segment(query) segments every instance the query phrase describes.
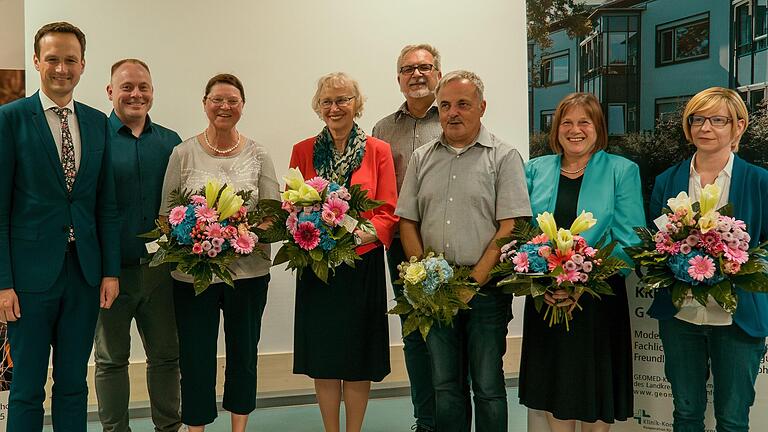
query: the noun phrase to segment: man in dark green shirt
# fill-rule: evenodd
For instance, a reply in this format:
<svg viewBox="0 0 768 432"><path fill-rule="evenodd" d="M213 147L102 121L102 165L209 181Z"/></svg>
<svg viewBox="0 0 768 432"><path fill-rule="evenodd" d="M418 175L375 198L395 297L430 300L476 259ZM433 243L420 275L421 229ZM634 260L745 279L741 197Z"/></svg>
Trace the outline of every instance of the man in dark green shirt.
<svg viewBox="0 0 768 432"><path fill-rule="evenodd" d="M121 255L122 259L121 292L111 309L100 312L95 337L95 352L96 368L95 383L99 406L99 416L105 432L129 432L128 419L128 403L130 399L129 373L130 335L131 322L134 318L147 356L147 381L153 421L157 432L176 432L181 427L179 412L180 401L178 351L172 294L172 285L168 268L164 266L150 268L146 243L136 235L152 230L159 211L164 174L172 149L182 141L177 133L152 122L148 116L153 100L153 88L149 67L139 59L123 59L112 66L110 83L106 90L114 108L109 120L113 152L112 156L118 206L121 222Z"/></svg>

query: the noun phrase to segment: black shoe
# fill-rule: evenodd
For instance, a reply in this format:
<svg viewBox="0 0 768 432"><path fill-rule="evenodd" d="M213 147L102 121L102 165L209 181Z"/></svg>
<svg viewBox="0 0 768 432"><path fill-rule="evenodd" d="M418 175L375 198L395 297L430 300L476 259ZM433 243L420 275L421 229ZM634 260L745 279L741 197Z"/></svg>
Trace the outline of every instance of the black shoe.
<svg viewBox="0 0 768 432"><path fill-rule="evenodd" d="M433 432L432 429L429 429L423 426L418 424L414 424L411 429L412 431L417 432Z"/></svg>

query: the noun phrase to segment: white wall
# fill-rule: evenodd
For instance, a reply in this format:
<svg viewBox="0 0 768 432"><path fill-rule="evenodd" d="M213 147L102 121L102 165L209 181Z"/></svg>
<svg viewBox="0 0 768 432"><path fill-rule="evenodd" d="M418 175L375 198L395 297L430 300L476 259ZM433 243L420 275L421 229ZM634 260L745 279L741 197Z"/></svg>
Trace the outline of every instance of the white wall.
<svg viewBox="0 0 768 432"><path fill-rule="evenodd" d="M199 132L207 125L201 102L205 81L215 73L228 72L238 75L244 83L248 100L239 130L267 146L275 162L279 177L287 167L292 144L315 134L324 126L308 105L319 75L340 69L357 78L368 101L360 124L368 133L378 119L394 111L403 100L396 84L395 61L401 47L407 43L429 42L440 48L444 71L465 68L478 73L485 82L488 105L484 122L495 134L515 144L523 156L527 157L527 102L525 17L523 1L489 0L474 3L452 0L401 1L317 0L271 1L150 1L62 0L55 2L25 1L27 89L29 95L40 83L32 65L31 39L42 24L65 19L80 27L87 35L86 69L76 92L77 99L108 112L111 108L105 94L111 63L123 57L137 57L149 62L155 85L155 103L151 115L155 121L177 130L183 139ZM260 346L261 353L292 351L293 277L281 268L274 268ZM510 326L510 335L521 335L522 300L516 300L516 318ZM400 343L398 319L391 319L391 342ZM144 354L137 336L134 341L133 360L143 359Z"/></svg>
<svg viewBox="0 0 768 432"><path fill-rule="evenodd" d="M23 69L25 64L25 56L24 11L24 4L23 0L0 0L0 69Z"/></svg>

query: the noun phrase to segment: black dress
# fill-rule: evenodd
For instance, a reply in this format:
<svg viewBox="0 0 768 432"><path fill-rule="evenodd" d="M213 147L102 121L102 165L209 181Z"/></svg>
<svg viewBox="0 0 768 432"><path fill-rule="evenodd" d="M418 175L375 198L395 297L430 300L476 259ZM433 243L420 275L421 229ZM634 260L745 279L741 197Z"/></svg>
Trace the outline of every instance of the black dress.
<svg viewBox="0 0 768 432"><path fill-rule="evenodd" d="M579 303L584 310L575 309L568 333L563 325L549 327L548 321L542 319L545 309L537 312L531 297L526 297L519 384L520 403L532 409L548 411L557 419L612 423L616 420L622 421L633 416L632 361L631 337L627 295L624 278L617 274L608 280L615 295L603 295L599 301L588 294L580 296ZM561 175L554 216L558 226L568 228L576 217L578 198L582 177L573 180Z"/></svg>
<svg viewBox="0 0 768 432"><path fill-rule="evenodd" d="M390 371L389 342L384 255L384 248L380 246L362 255L362 260L355 262L355 269L343 264L337 268L334 276L329 276L327 286L308 268L304 270L301 278L297 278L294 327L294 358L293 373L304 374L316 379L338 379L350 381L381 381Z"/></svg>

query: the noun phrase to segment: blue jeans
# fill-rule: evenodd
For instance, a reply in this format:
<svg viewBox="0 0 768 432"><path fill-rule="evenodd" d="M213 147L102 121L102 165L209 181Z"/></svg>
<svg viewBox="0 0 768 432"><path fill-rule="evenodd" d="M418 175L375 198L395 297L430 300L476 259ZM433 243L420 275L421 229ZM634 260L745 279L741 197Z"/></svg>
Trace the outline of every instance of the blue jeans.
<svg viewBox="0 0 768 432"><path fill-rule="evenodd" d="M470 395L466 383L468 365L474 399L475 415L475 429L482 432L507 431L507 403L502 358L506 350L507 326L512 317L511 296L502 294L495 290L481 290L482 295L476 295L469 303L471 309L460 311L451 327L434 326L426 339L432 360L433 383L436 405L436 432L465 432L471 429ZM495 283L489 282L485 287L492 287Z"/></svg>
<svg viewBox="0 0 768 432"><path fill-rule="evenodd" d="M749 412L755 398L754 387L761 359L766 352L765 338L749 336L736 324L725 326L696 325L673 318L659 321L659 332L665 351L665 373L672 387L674 402L674 432L703 432L705 412L707 401L706 383L711 370L713 379L716 428L717 432L740 432L749 430Z"/></svg>
<svg viewBox="0 0 768 432"><path fill-rule="evenodd" d="M430 429L434 429L435 398L432 383L431 361L427 347L419 331L415 331L403 338L404 347L403 347L405 363L409 378L412 403L414 409L413 414L418 425ZM395 297L402 295L403 286L394 283L399 277L397 266L406 259L400 239L394 238L390 248L387 252L387 261ZM405 322L405 316L401 316L401 322Z"/></svg>

